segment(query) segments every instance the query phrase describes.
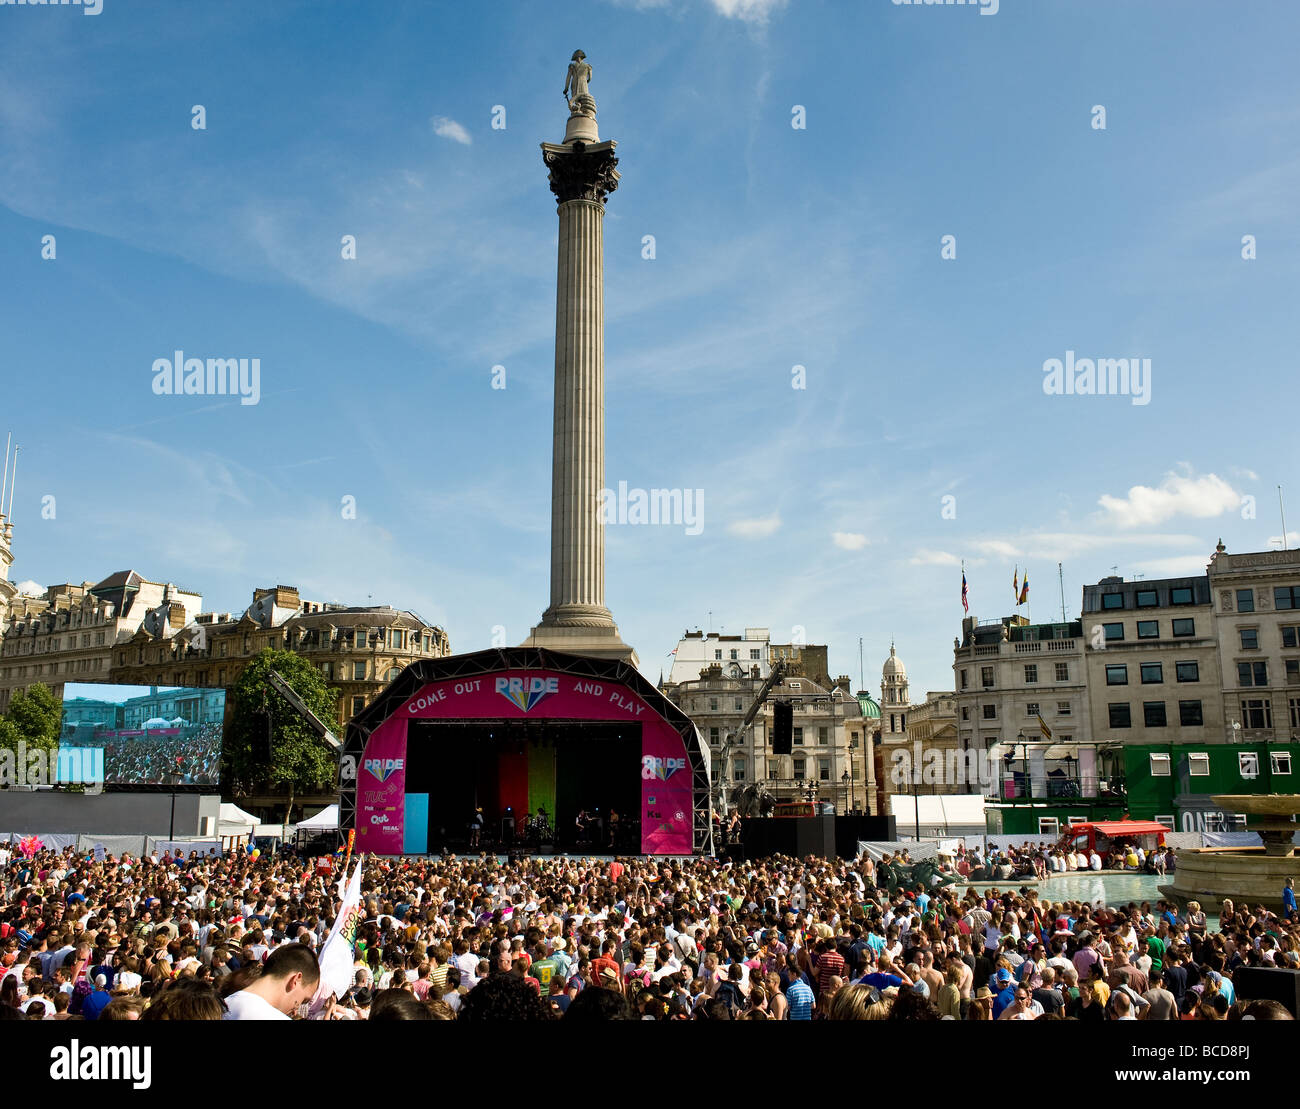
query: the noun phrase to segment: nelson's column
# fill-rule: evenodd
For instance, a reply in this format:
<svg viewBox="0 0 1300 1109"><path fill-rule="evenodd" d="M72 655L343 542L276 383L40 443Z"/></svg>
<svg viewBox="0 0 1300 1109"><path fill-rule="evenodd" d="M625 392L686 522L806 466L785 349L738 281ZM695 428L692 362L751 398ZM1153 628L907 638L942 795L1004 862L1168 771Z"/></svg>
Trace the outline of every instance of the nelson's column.
<svg viewBox="0 0 1300 1109"><path fill-rule="evenodd" d="M593 72L582 51L574 52L563 90L570 112L562 144L541 144L551 189L557 200L559 222L556 321L550 604L525 644L578 654L620 659L636 665L635 651L622 640L604 598L604 535L599 498L604 484L603 218L606 196L616 189L619 179L614 141L601 142L597 131L596 104L587 87Z"/></svg>

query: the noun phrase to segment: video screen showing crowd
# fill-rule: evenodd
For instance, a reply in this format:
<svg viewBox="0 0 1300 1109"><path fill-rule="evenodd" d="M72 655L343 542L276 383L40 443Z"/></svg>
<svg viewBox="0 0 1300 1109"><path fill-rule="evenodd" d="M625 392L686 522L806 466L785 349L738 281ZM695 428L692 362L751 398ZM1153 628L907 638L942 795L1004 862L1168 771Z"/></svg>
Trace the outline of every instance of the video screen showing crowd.
<svg viewBox="0 0 1300 1109"><path fill-rule="evenodd" d="M119 787L214 787L219 784L223 747L225 691L221 689L69 683L64 692L60 749L103 749L104 784Z"/></svg>
<svg viewBox="0 0 1300 1109"><path fill-rule="evenodd" d="M556 820L542 805L533 813L518 814L508 805L496 819L489 819L482 807L476 808L468 821L468 848L475 851L523 852L541 854L581 851L597 853L634 853L639 849L640 823L621 814L615 809L582 808L570 819Z"/></svg>

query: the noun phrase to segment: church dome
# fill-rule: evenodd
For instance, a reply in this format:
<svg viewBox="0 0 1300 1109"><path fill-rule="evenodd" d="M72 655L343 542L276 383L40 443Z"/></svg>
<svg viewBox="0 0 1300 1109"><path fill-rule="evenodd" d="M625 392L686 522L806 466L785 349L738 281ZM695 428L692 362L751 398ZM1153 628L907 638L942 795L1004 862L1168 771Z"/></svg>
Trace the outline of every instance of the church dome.
<svg viewBox="0 0 1300 1109"><path fill-rule="evenodd" d="M887 679L892 678L906 679L907 674L906 669L901 659L897 657L893 644L891 644L890 655L882 667L882 676Z"/></svg>

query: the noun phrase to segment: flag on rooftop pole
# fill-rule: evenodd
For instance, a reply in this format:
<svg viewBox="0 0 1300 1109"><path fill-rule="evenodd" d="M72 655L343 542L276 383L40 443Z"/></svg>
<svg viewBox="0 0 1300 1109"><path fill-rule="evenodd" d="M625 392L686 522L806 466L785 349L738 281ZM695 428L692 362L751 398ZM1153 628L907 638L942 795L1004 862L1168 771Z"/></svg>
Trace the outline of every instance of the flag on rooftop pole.
<svg viewBox="0 0 1300 1109"><path fill-rule="evenodd" d="M1028 603L1029 595L1029 590L1028 575L1026 571L1017 603L1019 605Z"/></svg>
<svg viewBox="0 0 1300 1109"><path fill-rule="evenodd" d="M1020 602L1019 600L1020 590L1019 582L1018 565L1017 565L1013 573L1013 599L1015 600L1015 604L1018 606Z"/></svg>
<svg viewBox="0 0 1300 1109"><path fill-rule="evenodd" d="M969 614L968 591L967 583L963 561L962 570L962 583L961 596L964 612Z"/></svg>
<svg viewBox="0 0 1300 1109"><path fill-rule="evenodd" d="M362 916L361 901L361 875L365 858L360 855L350 880L340 880L342 905L319 955L320 982L311 1004L311 1012L314 1017L323 1009L331 994L340 997L352 986L354 977L354 947Z"/></svg>

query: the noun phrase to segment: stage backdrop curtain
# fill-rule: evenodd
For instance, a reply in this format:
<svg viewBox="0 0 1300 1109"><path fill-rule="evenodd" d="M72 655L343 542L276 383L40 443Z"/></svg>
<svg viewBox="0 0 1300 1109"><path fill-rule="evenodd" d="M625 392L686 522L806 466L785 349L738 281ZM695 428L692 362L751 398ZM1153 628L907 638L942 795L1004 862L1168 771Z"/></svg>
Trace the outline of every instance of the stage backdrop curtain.
<svg viewBox="0 0 1300 1109"><path fill-rule="evenodd" d="M555 747L550 745L544 746L530 745L528 756L528 804L530 812L535 813L539 807L545 807L553 826L556 822Z"/></svg>
<svg viewBox="0 0 1300 1109"><path fill-rule="evenodd" d="M522 821L529 811L529 801L528 790L529 782L528 755L527 751L503 750L498 754L498 810L503 813L507 807L512 807L518 821ZM521 822L517 831L522 835L523 827Z"/></svg>

